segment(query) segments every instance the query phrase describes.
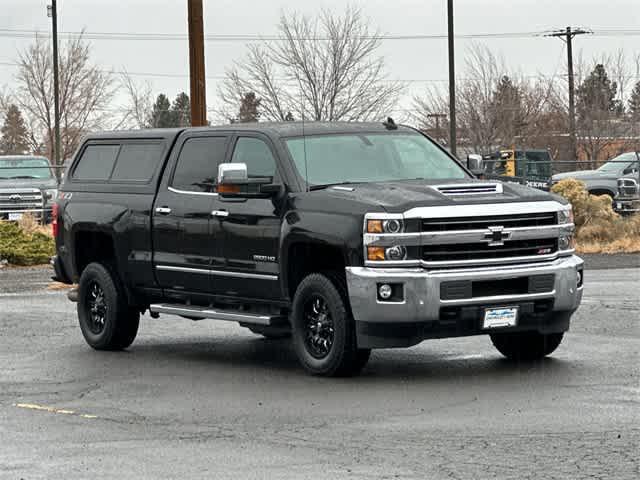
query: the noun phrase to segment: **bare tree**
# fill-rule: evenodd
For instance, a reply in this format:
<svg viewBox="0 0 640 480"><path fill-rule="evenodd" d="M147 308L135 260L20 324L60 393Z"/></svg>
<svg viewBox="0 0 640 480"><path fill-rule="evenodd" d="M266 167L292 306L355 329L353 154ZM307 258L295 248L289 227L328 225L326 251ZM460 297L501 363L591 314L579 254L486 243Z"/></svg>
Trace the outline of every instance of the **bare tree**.
<svg viewBox="0 0 640 480"><path fill-rule="evenodd" d="M90 63L90 46L79 36L69 40L61 46L59 67L61 151L60 157L61 161L69 157L78 146L81 136L93 129L99 128L108 123L109 116L105 108L112 99L116 89L110 74L102 71ZM31 129L31 138L34 148L45 145L46 152L53 160L54 156L54 113L51 46L49 42L41 38L37 38L34 43L21 53L18 60L19 68L16 76L17 86L14 99L24 112Z"/></svg>
<svg viewBox="0 0 640 480"><path fill-rule="evenodd" d="M554 92L553 77L530 79L508 69L503 59L497 56L484 45L474 44L469 50L465 58L464 78L457 79L456 88L457 127L461 135L461 141L468 151L487 153L491 150L500 146L511 146L515 144L531 144L540 133L541 119L548 103ZM414 120L424 128L433 131L433 113L448 112L448 93L442 86L429 88L423 95L414 97ZM443 120L441 128L448 128L447 120Z"/></svg>
<svg viewBox="0 0 640 480"><path fill-rule="evenodd" d="M154 100L151 86L149 82L145 82L141 84L135 82L125 69L121 76L120 81L121 86L125 93L127 98L127 103L123 110L123 116L116 128L125 128L142 129L148 127L147 122L151 115Z"/></svg>
<svg viewBox="0 0 640 480"><path fill-rule="evenodd" d="M347 8L342 16L337 16L325 9L316 19L296 14L282 15L278 27L282 40L273 43L250 45L247 56L227 72L227 77L218 91L222 106L220 113L227 118L233 118L246 93L253 92L261 101L261 118L268 120L287 120L293 116L314 120L364 120L385 117L395 104L405 85L398 82L385 82L384 58L375 56L380 43L379 32L371 30L369 23L357 8Z"/></svg>

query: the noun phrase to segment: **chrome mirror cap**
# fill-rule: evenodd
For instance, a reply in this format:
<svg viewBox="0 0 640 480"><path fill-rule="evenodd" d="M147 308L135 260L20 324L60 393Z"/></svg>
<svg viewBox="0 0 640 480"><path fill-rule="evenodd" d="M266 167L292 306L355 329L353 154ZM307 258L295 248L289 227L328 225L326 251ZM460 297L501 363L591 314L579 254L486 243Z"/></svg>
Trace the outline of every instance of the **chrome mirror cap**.
<svg viewBox="0 0 640 480"><path fill-rule="evenodd" d="M219 165L217 183L220 184L231 184L246 183L248 179L247 165L244 163L224 163Z"/></svg>

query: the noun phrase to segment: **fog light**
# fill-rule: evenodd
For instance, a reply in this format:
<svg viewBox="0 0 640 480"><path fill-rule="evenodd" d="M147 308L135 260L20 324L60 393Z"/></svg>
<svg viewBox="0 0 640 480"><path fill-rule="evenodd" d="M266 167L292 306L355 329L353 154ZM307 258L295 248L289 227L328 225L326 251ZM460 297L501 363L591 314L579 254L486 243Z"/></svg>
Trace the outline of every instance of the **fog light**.
<svg viewBox="0 0 640 480"><path fill-rule="evenodd" d="M392 295L393 291L391 285L387 284L383 284L379 286L378 293L380 298L384 300L388 300Z"/></svg>
<svg viewBox="0 0 640 480"><path fill-rule="evenodd" d="M405 259L406 253L406 249L401 246L395 246L385 249L385 258L388 260L394 260L396 261Z"/></svg>

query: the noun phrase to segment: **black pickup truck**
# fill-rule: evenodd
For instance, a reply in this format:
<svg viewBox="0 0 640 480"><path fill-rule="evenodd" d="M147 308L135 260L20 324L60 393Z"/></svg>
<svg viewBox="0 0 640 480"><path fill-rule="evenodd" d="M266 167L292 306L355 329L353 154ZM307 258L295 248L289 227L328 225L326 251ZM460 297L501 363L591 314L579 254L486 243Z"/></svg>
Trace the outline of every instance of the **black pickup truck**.
<svg viewBox="0 0 640 480"><path fill-rule="evenodd" d="M536 359L556 350L582 297L583 261L574 255L572 209L563 198L520 185L476 180L467 168L421 132L391 123L298 123L248 124L200 128L103 133L87 136L70 165L54 210L54 227L57 249L54 265L57 279L80 286L68 296L76 302L81 330L88 344L97 349L126 349L135 338L141 313L234 321L267 338L291 336L296 355L306 370L321 376L358 374L368 360L372 348L410 347L425 339L488 334L496 348L509 359Z"/></svg>

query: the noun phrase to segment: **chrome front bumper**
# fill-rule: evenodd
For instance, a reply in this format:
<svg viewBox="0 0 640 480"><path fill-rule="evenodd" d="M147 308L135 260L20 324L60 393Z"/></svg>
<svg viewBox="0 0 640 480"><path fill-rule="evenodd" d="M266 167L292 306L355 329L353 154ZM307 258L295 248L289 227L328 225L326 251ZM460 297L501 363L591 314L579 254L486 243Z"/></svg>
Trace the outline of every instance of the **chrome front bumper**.
<svg viewBox="0 0 640 480"><path fill-rule="evenodd" d="M544 300L552 303L552 312L571 312L578 308L581 301L583 288L577 284L577 271L583 269L583 260L574 255L550 262L503 266L442 270L425 270L421 268L390 268L346 267L346 275L351 309L356 322L377 323L409 323L432 322L440 320L443 307L459 307L503 305L510 305ZM443 282L472 280L473 281L517 279L542 274L555 274L553 290L541 293L532 293L475 297L456 300L441 300L441 286ZM378 300L377 286L384 283L398 283L403 285L403 301L389 302Z"/></svg>

